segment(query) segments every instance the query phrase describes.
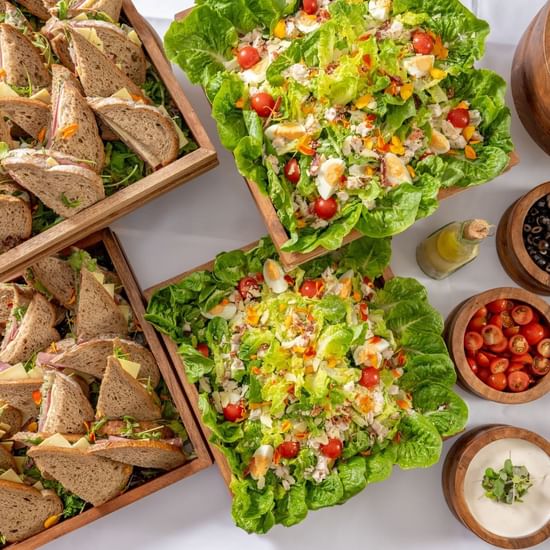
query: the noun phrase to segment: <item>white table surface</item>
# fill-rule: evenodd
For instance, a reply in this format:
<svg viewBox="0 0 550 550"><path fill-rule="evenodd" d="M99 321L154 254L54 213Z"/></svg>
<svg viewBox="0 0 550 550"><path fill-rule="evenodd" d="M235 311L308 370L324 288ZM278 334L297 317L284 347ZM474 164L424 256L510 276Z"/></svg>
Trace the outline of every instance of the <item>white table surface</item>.
<svg viewBox="0 0 550 550"><path fill-rule="evenodd" d="M405 472L396 469L388 481L370 486L345 505L311 513L303 523L290 529L278 527L262 537L248 535L234 526L230 514L230 496L215 466L77 531L49 545L57 550L134 549L176 549L271 550L355 548L364 547L398 550L484 549L488 547L456 521L445 504L440 484L441 464L430 469ZM189 84L178 69L177 74L219 152L221 167L172 192L117 222L114 226L141 285L145 288L211 259L219 252L244 245L265 234L265 228L243 181L237 173L231 156L221 147L202 92ZM449 221L483 216L496 224L507 207L532 187L549 179L550 159L531 141L514 114L513 135L522 165L493 182L444 202L436 215L420 222L394 241L393 267L397 274L417 278L428 287L432 303L445 315L459 302L480 291L498 286L514 285L499 264L493 240L485 244L478 260L445 281L436 282L424 277L415 262L414 251L417 243L428 234ZM490 22L493 29L486 57L482 64L509 78L515 43L545 0L474 0L465 3ZM470 406L470 428L486 423L505 423L528 428L550 438L549 395L535 403L519 406L504 406L483 400L459 390ZM191 0L134 0L139 8L163 36L173 14L191 5Z"/></svg>

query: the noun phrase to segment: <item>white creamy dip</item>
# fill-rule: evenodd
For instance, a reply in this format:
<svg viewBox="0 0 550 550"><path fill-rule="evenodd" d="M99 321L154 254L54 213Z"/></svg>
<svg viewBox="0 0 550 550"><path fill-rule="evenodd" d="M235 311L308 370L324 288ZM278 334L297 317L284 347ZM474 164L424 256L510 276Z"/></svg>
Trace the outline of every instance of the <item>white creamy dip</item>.
<svg viewBox="0 0 550 550"><path fill-rule="evenodd" d="M494 441L479 451L472 460L465 475L464 486L465 499L473 516L484 528L498 536L516 538L529 535L541 528L550 520L550 457L540 447L526 440L512 438ZM525 466L530 474L533 485L523 498L523 502L510 505L496 502L485 496L481 484L486 468L493 468L496 472L503 467L506 458L511 458L513 466Z"/></svg>

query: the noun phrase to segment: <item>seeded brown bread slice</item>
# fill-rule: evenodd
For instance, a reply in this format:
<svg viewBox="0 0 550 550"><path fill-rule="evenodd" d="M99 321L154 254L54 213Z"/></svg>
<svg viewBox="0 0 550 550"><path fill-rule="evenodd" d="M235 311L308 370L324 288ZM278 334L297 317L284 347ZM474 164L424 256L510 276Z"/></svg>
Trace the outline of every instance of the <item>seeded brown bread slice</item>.
<svg viewBox="0 0 550 550"><path fill-rule="evenodd" d="M51 107L45 103L41 101L24 97L4 97L0 99L0 112L17 126L34 139L42 143L45 139L50 120L51 111Z"/></svg>
<svg viewBox="0 0 550 550"><path fill-rule="evenodd" d="M0 480L0 518L0 531L8 543L14 543L22 541L45 530L44 524L48 518L58 516L63 513L63 504L57 495L51 490L40 491L27 485L4 480Z"/></svg>
<svg viewBox="0 0 550 550"><path fill-rule="evenodd" d="M27 307L34 293L33 290L23 285L19 285L10 283L0 283L0 331L2 334L13 308L23 307Z"/></svg>
<svg viewBox="0 0 550 550"><path fill-rule="evenodd" d="M65 218L70 218L88 207L105 198L105 193L102 178L95 172L86 166L79 164L78 159L54 151L25 149L19 149L11 152L9 156L2 160L2 165L12 178L23 187L35 195L47 206L59 215Z"/></svg>
<svg viewBox="0 0 550 550"><path fill-rule="evenodd" d="M10 428L6 429L4 436L0 436L0 439L4 438L9 438L20 430L23 424L22 420L23 416L20 410L13 407L6 402L0 400L0 425L7 426Z"/></svg>
<svg viewBox="0 0 550 550"><path fill-rule="evenodd" d="M93 339L104 335L115 336L126 336L128 332L128 323L123 313L113 298L98 279L88 269L82 268L80 276L80 288L77 302L76 331L79 341Z"/></svg>
<svg viewBox="0 0 550 550"><path fill-rule="evenodd" d="M51 343L60 340L60 335L54 327L56 320L56 310L45 297L37 292L33 297L14 337L11 328L17 320L12 318L7 326L0 354L0 361L13 365L20 362L26 362L36 353L49 347Z"/></svg>
<svg viewBox="0 0 550 550"><path fill-rule="evenodd" d="M58 303L67 308L71 308L75 306L76 292L76 278L75 273L66 260L53 256L50 256L38 261L28 269L25 278L29 285L34 287L39 291L45 291L52 296Z"/></svg>
<svg viewBox="0 0 550 550"><path fill-rule="evenodd" d="M17 0L19 4L23 6L32 14L44 21L46 21L50 18L50 14L48 8L46 4L43 0Z"/></svg>
<svg viewBox="0 0 550 550"><path fill-rule="evenodd" d="M133 341L121 339L118 338L113 340L113 350L119 350L128 357L130 361L140 364L140 370L138 374L138 380L145 382L149 381L151 388L156 388L160 381L160 372L156 361L153 355L148 349Z"/></svg>
<svg viewBox="0 0 550 550"><path fill-rule="evenodd" d="M93 454L114 460L137 467L167 470L171 470L184 464L186 460L184 453L176 446L163 441L143 440L118 440L116 441L100 441L90 447L89 452Z"/></svg>
<svg viewBox="0 0 550 550"><path fill-rule="evenodd" d="M0 472L5 471L11 469L16 470L16 464L12 455L7 448L0 444Z"/></svg>
<svg viewBox="0 0 550 550"><path fill-rule="evenodd" d="M18 143L12 139L11 132L11 124L0 115L0 140L8 145L9 149L13 149L17 147Z"/></svg>
<svg viewBox="0 0 550 550"><path fill-rule="evenodd" d="M101 505L122 493L126 487L133 470L132 466L121 463L77 449L51 447L44 445L30 448L27 454L32 458L42 474L46 474L62 484L64 488L95 506Z"/></svg>
<svg viewBox="0 0 550 550"><path fill-rule="evenodd" d="M22 418L21 422L24 426L29 420L38 418L39 410L38 400L36 399L39 394L43 382L42 379L19 380L13 381L0 380L0 401L8 404L21 412Z"/></svg>
<svg viewBox="0 0 550 550"><path fill-rule="evenodd" d="M170 117L158 108L138 102L115 98L95 98L89 97L88 103L101 120L115 132L122 140L154 169L165 166L177 159L179 151L179 136Z"/></svg>
<svg viewBox="0 0 550 550"><path fill-rule="evenodd" d="M110 59L78 32L70 27L66 27L71 40L70 49L72 59L86 95L100 97L109 97L125 87L131 95L140 98L144 97L143 91Z"/></svg>
<svg viewBox="0 0 550 550"><path fill-rule="evenodd" d="M122 8L122 0L73 0L70 4L67 16L71 18L75 17L82 13L88 14L101 13L106 14L114 22L118 22ZM50 8L50 14L58 15L59 8L58 10L59 0L44 0L44 4Z"/></svg>
<svg viewBox="0 0 550 550"><path fill-rule="evenodd" d="M15 247L29 238L32 233L32 213L30 205L23 200L16 197L4 195L0 195L0 254L1 254Z"/></svg>
<svg viewBox="0 0 550 550"><path fill-rule="evenodd" d="M157 399L146 390L144 386L123 369L118 359L111 356L108 360L107 367L101 385L96 410L96 418L100 419L104 417L113 418L121 418L129 415L137 421L156 420L161 418L161 410Z"/></svg>
<svg viewBox="0 0 550 550"><path fill-rule="evenodd" d="M37 91L43 88L51 86L51 77L45 65L45 61L38 49L32 44L31 40L10 25L3 23L0 26L0 49L2 53L2 67L6 73L6 82L11 85L22 87L32 86L32 89Z"/></svg>

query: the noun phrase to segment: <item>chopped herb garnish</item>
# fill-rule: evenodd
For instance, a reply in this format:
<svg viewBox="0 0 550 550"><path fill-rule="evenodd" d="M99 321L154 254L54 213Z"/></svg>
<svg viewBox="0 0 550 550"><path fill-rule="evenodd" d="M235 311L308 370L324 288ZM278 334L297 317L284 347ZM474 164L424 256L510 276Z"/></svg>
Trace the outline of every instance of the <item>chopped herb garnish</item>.
<svg viewBox="0 0 550 550"><path fill-rule="evenodd" d="M89 271L94 272L98 270L97 262L89 253L83 250L78 250L71 254L67 260L70 267L74 270L78 272L84 267Z"/></svg>
<svg viewBox="0 0 550 550"><path fill-rule="evenodd" d="M486 469L484 477L482 481L482 486L485 491L485 496L497 502L508 504L513 504L516 502L523 502L522 498L526 495L529 489L532 485L529 472L525 466L514 466L511 459L507 459L502 467L498 472L491 468Z"/></svg>
<svg viewBox="0 0 550 550"><path fill-rule="evenodd" d="M12 309L12 316L16 319L18 323L21 323L27 311L28 307L29 306L19 306Z"/></svg>
<svg viewBox="0 0 550 550"><path fill-rule="evenodd" d="M77 208L81 203L80 199L76 199L72 200L67 197L64 192L61 195L61 200L64 206L68 208Z"/></svg>

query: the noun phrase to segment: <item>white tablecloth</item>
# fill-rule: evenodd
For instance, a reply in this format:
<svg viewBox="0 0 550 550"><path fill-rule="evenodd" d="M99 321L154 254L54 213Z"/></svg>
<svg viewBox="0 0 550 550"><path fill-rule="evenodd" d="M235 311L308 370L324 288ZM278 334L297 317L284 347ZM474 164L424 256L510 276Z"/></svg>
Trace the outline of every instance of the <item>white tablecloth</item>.
<svg viewBox="0 0 550 550"><path fill-rule="evenodd" d="M445 504L440 485L441 467L407 472L395 469L392 478L384 483L372 486L343 506L311 513L301 525L288 529L277 527L263 537L247 535L233 525L230 515L230 497L215 466L73 533L50 545L58 550L128 549L177 549L270 550L354 548L362 547L402 550L482 549L488 547L456 521ZM114 225L141 285L145 288L211 259L218 252L244 245L265 234L264 225L230 155L221 147L202 92L189 84L178 69L177 74L218 150L221 163L220 167L148 205ZM478 260L444 282L435 282L424 277L415 263L414 251L417 243L428 234L449 221L481 217L497 223L507 206L532 187L548 179L549 160L530 139L514 115L513 134L522 164L496 181L446 201L435 215L418 223L404 235L395 239L393 265L396 274L417 278L428 286L432 303L445 315L459 302L475 293L493 287L513 284L500 266L493 241L486 243ZM465 3L491 22L493 29L483 65L509 76L514 47L528 23L543 4L544 0L472 0ZM531 429L550 439L550 395L534 403L521 406L502 406L462 392L471 408L470 428L486 423L506 423ZM191 0L134 0L141 12L149 18L160 34L164 33L174 13L190 6Z"/></svg>

